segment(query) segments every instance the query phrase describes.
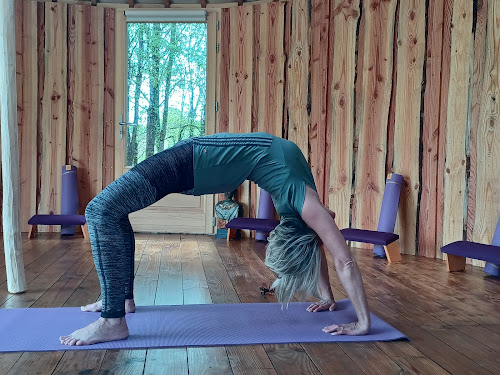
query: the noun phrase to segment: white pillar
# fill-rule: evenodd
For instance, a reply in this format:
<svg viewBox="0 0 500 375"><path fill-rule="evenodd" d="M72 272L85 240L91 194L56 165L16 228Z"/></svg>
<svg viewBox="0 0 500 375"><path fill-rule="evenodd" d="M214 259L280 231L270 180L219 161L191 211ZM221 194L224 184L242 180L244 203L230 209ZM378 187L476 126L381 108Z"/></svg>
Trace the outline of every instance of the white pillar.
<svg viewBox="0 0 500 375"><path fill-rule="evenodd" d="M26 285L19 218L20 202L19 152L17 114L16 60L15 29L15 0L0 0L0 93L2 164L3 194L3 231L5 259L8 289L9 293L20 293L26 291Z"/></svg>

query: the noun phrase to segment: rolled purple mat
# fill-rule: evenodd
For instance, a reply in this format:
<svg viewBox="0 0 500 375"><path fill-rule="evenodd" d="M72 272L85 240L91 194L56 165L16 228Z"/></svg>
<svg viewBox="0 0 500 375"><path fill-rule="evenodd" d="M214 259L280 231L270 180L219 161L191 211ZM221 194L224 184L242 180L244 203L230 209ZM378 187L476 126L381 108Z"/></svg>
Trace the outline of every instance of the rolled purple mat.
<svg viewBox="0 0 500 375"><path fill-rule="evenodd" d="M78 210L78 195L77 174L77 170L76 166L70 165L66 165L62 167L62 183L61 206L61 215L76 215ZM61 225L61 234L67 235L71 235L75 234L75 225Z"/></svg>
<svg viewBox="0 0 500 375"><path fill-rule="evenodd" d="M274 219L274 214L275 208L271 196L268 192L261 188L260 193L258 212L257 218L262 219ZM267 241L267 237L270 234L266 232L256 231L256 240L261 241Z"/></svg>
<svg viewBox="0 0 500 375"><path fill-rule="evenodd" d="M493 276L500 277L500 264L495 264L488 262L487 261L484 268L484 272L489 274ZM499 218L493 238L492 243L492 245L496 246L500 246L500 216Z"/></svg>
<svg viewBox="0 0 500 375"><path fill-rule="evenodd" d="M377 231L390 233L394 232L395 225L398 209L401 190L404 179L402 175L391 173L387 175L387 176L382 205L380 213ZM376 256L382 257L386 256L383 246L375 245L373 251Z"/></svg>

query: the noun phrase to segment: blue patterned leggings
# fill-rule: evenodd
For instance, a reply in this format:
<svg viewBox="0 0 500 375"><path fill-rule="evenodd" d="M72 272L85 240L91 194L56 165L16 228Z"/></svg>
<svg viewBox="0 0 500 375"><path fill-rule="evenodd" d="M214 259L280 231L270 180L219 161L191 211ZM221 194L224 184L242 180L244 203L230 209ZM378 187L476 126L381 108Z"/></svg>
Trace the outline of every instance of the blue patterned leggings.
<svg viewBox="0 0 500 375"><path fill-rule="evenodd" d="M191 141L183 141L174 146L148 158L110 184L88 204L85 213L88 225L91 244L95 265L100 281L102 297L102 310L101 317L106 318L116 318L125 316L124 301L133 298L134 264L134 234L128 216L131 213L147 207L170 193L177 193L190 190L194 187L193 166L193 147Z"/></svg>

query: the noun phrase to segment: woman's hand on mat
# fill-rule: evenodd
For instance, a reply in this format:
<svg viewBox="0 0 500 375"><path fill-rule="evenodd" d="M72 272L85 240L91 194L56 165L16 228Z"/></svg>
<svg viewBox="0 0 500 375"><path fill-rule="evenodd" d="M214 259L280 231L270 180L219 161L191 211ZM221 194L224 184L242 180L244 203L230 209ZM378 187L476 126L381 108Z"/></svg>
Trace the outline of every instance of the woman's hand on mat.
<svg viewBox="0 0 500 375"><path fill-rule="evenodd" d="M335 324L322 328L323 332L329 333L333 335L363 335L369 332L369 327L364 327L358 322L352 322L354 323L341 324L339 325Z"/></svg>
<svg viewBox="0 0 500 375"><path fill-rule="evenodd" d="M310 312L318 312L328 310L333 312L336 308L336 302L333 300L321 300L319 301L311 304L306 310Z"/></svg>

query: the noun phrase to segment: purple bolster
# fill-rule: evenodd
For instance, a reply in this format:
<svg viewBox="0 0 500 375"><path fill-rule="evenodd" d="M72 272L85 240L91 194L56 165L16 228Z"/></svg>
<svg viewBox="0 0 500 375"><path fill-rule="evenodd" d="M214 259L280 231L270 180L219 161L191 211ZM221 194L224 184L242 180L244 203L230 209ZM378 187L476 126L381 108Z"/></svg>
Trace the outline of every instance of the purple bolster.
<svg viewBox="0 0 500 375"><path fill-rule="evenodd" d="M497 264L490 263L486 263L486 264L484 268L484 272L494 276L500 277L500 262L495 263ZM493 238L492 243L492 245L496 246L500 246L500 216L499 218Z"/></svg>
<svg viewBox="0 0 500 375"><path fill-rule="evenodd" d="M262 219L273 219L275 210L273 202L271 197L269 193L263 189L261 189L260 194L258 212L257 218ZM256 233L256 240L261 241L266 241L268 236L268 231L262 231L258 230Z"/></svg>
<svg viewBox="0 0 500 375"><path fill-rule="evenodd" d="M498 264L500 264L500 246L496 246L465 241L457 241L444 246L441 249L442 252L458 256L467 257L486 261Z"/></svg>
<svg viewBox="0 0 500 375"><path fill-rule="evenodd" d="M366 230L350 228L340 230L345 240L352 241L367 243L384 246L389 244L395 241L399 238L399 235L392 233L383 232Z"/></svg>
<svg viewBox="0 0 500 375"><path fill-rule="evenodd" d="M77 167L72 165L64 165L62 168L61 213L63 215L76 215L78 211L78 192L77 171ZM61 234L70 235L75 234L75 225L61 225ZM68 171L67 167L71 168Z"/></svg>
<svg viewBox="0 0 500 375"><path fill-rule="evenodd" d="M231 220L226 224L226 228L241 229L247 229L260 231L265 232L269 232L273 230L280 222L279 220L269 219L247 218L236 218Z"/></svg>
<svg viewBox="0 0 500 375"><path fill-rule="evenodd" d="M393 233L394 231L397 213L399 204L400 194L404 179L402 175L392 173L387 176L383 199L378 224L377 231L384 232ZM385 250L378 246L374 246L373 253L378 256L385 257Z"/></svg>
<svg viewBox="0 0 500 375"><path fill-rule="evenodd" d="M29 219L28 224L31 225L83 225L87 222L84 215L34 215Z"/></svg>

